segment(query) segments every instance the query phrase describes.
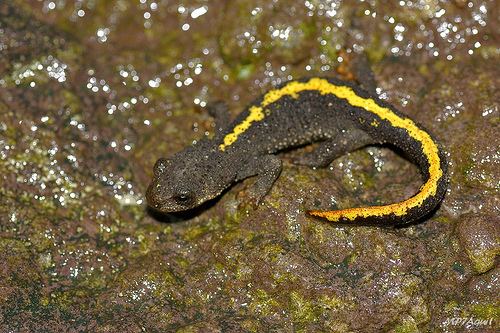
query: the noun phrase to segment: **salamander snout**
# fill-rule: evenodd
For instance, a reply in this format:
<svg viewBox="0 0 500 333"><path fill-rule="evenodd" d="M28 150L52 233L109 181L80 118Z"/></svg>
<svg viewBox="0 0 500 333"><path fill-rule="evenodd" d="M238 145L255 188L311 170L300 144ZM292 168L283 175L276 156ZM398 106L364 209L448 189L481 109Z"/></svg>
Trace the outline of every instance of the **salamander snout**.
<svg viewBox="0 0 500 333"><path fill-rule="evenodd" d="M148 206L155 209L159 209L162 204L163 201L157 188L158 186L159 188L160 184L156 182L153 181L149 186L146 192L146 198Z"/></svg>
<svg viewBox="0 0 500 333"><path fill-rule="evenodd" d="M166 192L166 185L164 181L166 170L169 165L170 165L170 161L164 158L158 159L153 168L153 178L146 192L146 198L148 206L157 210L161 211L163 206L167 203L168 199L168 195Z"/></svg>

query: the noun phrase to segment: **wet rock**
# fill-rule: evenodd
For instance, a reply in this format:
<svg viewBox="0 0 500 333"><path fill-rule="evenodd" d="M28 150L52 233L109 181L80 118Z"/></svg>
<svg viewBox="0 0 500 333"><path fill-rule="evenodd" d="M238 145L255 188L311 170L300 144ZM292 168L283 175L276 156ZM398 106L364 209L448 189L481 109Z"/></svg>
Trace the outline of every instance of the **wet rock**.
<svg viewBox="0 0 500 333"><path fill-rule="evenodd" d="M37 57L45 55L52 50L59 50L65 46L65 34L50 27L42 23L35 19L26 11L27 7L15 4L13 1L2 1L0 4L0 48L2 55L0 58L0 75L3 75L17 65L33 59Z"/></svg>
<svg viewBox="0 0 500 333"><path fill-rule="evenodd" d="M467 285L467 290L469 298L468 311L475 318L488 322L488 324L482 327L486 329L500 329L500 303L497 296L500 294L500 270L498 267L484 274L472 278Z"/></svg>
<svg viewBox="0 0 500 333"><path fill-rule="evenodd" d="M456 326L445 325L448 319L463 314L483 318L494 316L498 283L491 243L497 210L498 158L493 144L498 136L499 73L497 44L498 22L493 19L494 2L473 3L472 8L457 1L407 2L404 8L397 2L302 1L64 1L0 1L0 319L0 331L31 332L166 332L233 332L302 331L307 332L460 331ZM371 147L337 158L329 168L315 170L290 164L290 153L279 154L285 161L282 174L260 206L254 208L246 201L253 178L231 188L222 197L196 212L161 217L146 212L143 195L157 157L166 157L213 132L213 120L205 110L208 102L221 99L227 101L234 116L261 93L292 77L309 76L334 76L348 56L364 51L368 54L382 97L433 132L449 153L451 183L442 207L420 224L402 228L340 227L307 218L303 211L312 208L343 208L395 202L411 196L423 182L416 167L388 147Z"/></svg>
<svg viewBox="0 0 500 333"><path fill-rule="evenodd" d="M497 216L488 215L474 216L470 215L462 218L464 219L459 223L457 230L461 245L468 257L471 261L477 274L486 272L494 267L496 258L500 253L500 226Z"/></svg>

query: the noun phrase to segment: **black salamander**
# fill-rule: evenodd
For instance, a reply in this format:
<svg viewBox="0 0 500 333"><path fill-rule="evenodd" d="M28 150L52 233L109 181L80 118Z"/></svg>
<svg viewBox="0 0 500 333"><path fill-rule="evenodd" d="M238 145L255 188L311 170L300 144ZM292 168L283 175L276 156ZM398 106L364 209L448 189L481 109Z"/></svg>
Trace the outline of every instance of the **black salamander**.
<svg viewBox="0 0 500 333"><path fill-rule="evenodd" d="M219 106L216 119L217 132L213 139L206 139L168 158L160 158L154 166L154 176L146 195L149 206L163 213L188 210L218 196L234 183L253 176L257 177L252 193L257 202L268 192L281 172L282 162L275 154L281 150L320 142L316 150L301 157L296 163L316 167L324 167L343 154L371 144L391 144L402 150L420 169L424 176L425 182L414 196L400 202L386 205L336 210L309 210L306 214L333 222L353 224L399 225L412 222L423 217L435 209L444 196L447 185L447 166L444 154L440 147L426 130L377 96L351 83L331 78L313 78L290 81L269 91L249 105L233 122L229 123L227 114Z"/></svg>

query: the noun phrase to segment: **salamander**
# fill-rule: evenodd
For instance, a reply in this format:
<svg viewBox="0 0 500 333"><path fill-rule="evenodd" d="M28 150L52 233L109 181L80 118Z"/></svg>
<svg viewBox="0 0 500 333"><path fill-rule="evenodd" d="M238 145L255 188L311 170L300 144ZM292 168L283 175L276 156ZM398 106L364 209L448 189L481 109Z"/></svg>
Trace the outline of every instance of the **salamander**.
<svg viewBox="0 0 500 333"><path fill-rule="evenodd" d="M297 158L296 163L313 167L325 167L338 157L344 154L372 144L389 144L398 148L420 169L425 181L415 195L400 202L385 205L335 210L306 210L307 215L337 223L352 224L399 225L413 222L426 216L437 207L443 198L447 187L447 165L444 152L427 130L379 98L377 94L352 83L333 78L312 77L287 82L269 91L251 103L234 121L230 122L226 106L216 104L211 113L216 117L216 132L212 139L206 138L168 158L159 158L154 167L154 175L146 194L148 205L158 211L165 213L189 210L217 197L234 183L256 175L256 180L250 193L258 202L266 195L280 174L283 161L275 154L279 151L318 142L316 150Z"/></svg>

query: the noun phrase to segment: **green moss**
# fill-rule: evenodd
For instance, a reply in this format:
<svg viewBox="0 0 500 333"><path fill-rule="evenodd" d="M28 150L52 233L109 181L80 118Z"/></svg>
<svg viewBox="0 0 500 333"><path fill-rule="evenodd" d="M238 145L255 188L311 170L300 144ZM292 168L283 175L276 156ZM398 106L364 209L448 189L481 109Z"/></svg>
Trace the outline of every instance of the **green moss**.
<svg viewBox="0 0 500 333"><path fill-rule="evenodd" d="M177 94L175 90L173 90L166 85L161 84L158 88L147 88L143 94L151 101L157 101L168 100L175 104L175 102L181 100ZM191 108L187 109L185 105L181 105L179 101L175 108L176 112L174 112L174 115L187 115L195 109Z"/></svg>
<svg viewBox="0 0 500 333"><path fill-rule="evenodd" d="M40 298L40 305L44 307L48 306L50 303L50 298L46 296L44 296Z"/></svg>
<svg viewBox="0 0 500 333"><path fill-rule="evenodd" d="M162 270L158 277L156 274L151 276L150 279L158 286L154 293L158 297L163 297L167 294L171 294L172 288L179 284L178 278L174 274L168 270Z"/></svg>
<svg viewBox="0 0 500 333"><path fill-rule="evenodd" d="M317 224L310 223L306 225L306 227L307 229L312 231L313 235L318 239L319 243L321 243L325 242L325 228L324 224L316 223Z"/></svg>
<svg viewBox="0 0 500 333"><path fill-rule="evenodd" d="M244 319L241 321L241 325L246 331L255 333L264 331L261 329L262 326L258 320L252 319Z"/></svg>
<svg viewBox="0 0 500 333"><path fill-rule="evenodd" d="M12 268L17 266L22 267L25 263L30 257L30 253L27 244L24 242L19 240L7 238L0 238L0 254L11 254L5 257L2 255L3 264L7 266ZM21 278L30 278L24 276Z"/></svg>
<svg viewBox="0 0 500 333"><path fill-rule="evenodd" d="M283 248L278 244L269 244L267 245L266 245L264 249L263 248L264 258L265 258L271 262L276 262L279 258L280 254L284 252Z"/></svg>
<svg viewBox="0 0 500 333"><path fill-rule="evenodd" d="M339 320L331 320L333 321L328 321L324 324L330 333L339 333L352 332L352 330L350 330L349 324L343 322Z"/></svg>
<svg viewBox="0 0 500 333"><path fill-rule="evenodd" d="M48 269L53 267L54 266L54 262L52 258L52 254L49 252L45 253L40 253L38 257L38 262L40 266L44 269Z"/></svg>
<svg viewBox="0 0 500 333"><path fill-rule="evenodd" d="M206 222L202 221L197 224L190 226L185 232L183 236L188 241L193 241L200 238L209 233L216 230L220 229L220 222L217 220L210 219Z"/></svg>
<svg viewBox="0 0 500 333"><path fill-rule="evenodd" d="M51 255L50 251L52 250L54 245L53 234L49 232L43 225L37 225L36 222L33 227L35 231L30 238L31 244L36 251L40 253L40 262L44 262L44 266L48 265L51 260Z"/></svg>
<svg viewBox="0 0 500 333"><path fill-rule="evenodd" d="M405 277L403 289L405 293L409 294L407 295L412 295L418 292L421 284L421 280L417 277L412 275L408 275L406 279Z"/></svg>
<svg viewBox="0 0 500 333"><path fill-rule="evenodd" d="M416 333L420 332L416 323L412 317L406 317L402 322L395 327L394 328L392 332L397 333Z"/></svg>
<svg viewBox="0 0 500 333"><path fill-rule="evenodd" d="M317 318L317 313L315 313L315 308L312 302L306 299L301 295L295 291L290 294L290 299L291 315L294 322L300 325L301 324L309 323L315 321Z"/></svg>
<svg viewBox="0 0 500 333"><path fill-rule="evenodd" d="M106 272L102 272L98 270L95 270L91 272L81 276L79 283L79 287L85 288L87 290L92 293L97 293L102 290L105 289L109 282L113 277L113 276Z"/></svg>
<svg viewBox="0 0 500 333"><path fill-rule="evenodd" d="M177 333L197 333L203 331L202 325L198 323L194 323L196 324L191 324L178 329L178 330L174 331Z"/></svg>
<svg viewBox="0 0 500 333"><path fill-rule="evenodd" d="M261 289L257 289L252 295L253 301L250 303L249 308L252 312L259 315L263 317L267 317L271 315L273 311L275 311L280 308L279 303L271 297L265 291Z"/></svg>
<svg viewBox="0 0 500 333"><path fill-rule="evenodd" d="M415 305L413 305L410 311L410 315L415 319L416 324L420 324L427 323L430 319L429 309L428 309L427 305L424 301L424 299L418 296L417 295Z"/></svg>
<svg viewBox="0 0 500 333"><path fill-rule="evenodd" d="M349 308L353 308L354 304L349 302L345 302L341 299L335 296L324 295L322 296L321 296L318 302L319 306L324 310L332 310L337 311L341 309Z"/></svg>
<svg viewBox="0 0 500 333"><path fill-rule="evenodd" d="M238 263L236 270L235 276L237 280L240 280L245 279L249 277L252 271L251 267L250 267L246 264L242 263Z"/></svg>
<svg viewBox="0 0 500 333"><path fill-rule="evenodd" d="M188 269L190 265L190 261L183 257L177 257L175 261L182 269Z"/></svg>
<svg viewBox="0 0 500 333"><path fill-rule="evenodd" d="M96 292L92 290L77 286L70 289L62 290L62 289L52 292L51 295L50 301L47 306L52 306L56 307L64 312L66 312L71 309L72 305L76 303L80 303L84 299L90 299L96 296ZM87 307L90 306L90 302L85 304ZM48 302L44 297L43 302Z"/></svg>
<svg viewBox="0 0 500 333"><path fill-rule="evenodd" d="M471 249L466 248L466 252L469 258L472 262L475 270L479 273L483 273L488 271L494 267L495 263L495 259L497 255L500 255L500 248L491 248L485 249L481 251L475 249L469 250Z"/></svg>
<svg viewBox="0 0 500 333"><path fill-rule="evenodd" d="M382 37L380 33L378 34L376 33L372 36L370 45L365 49L366 54L371 63L378 63L382 61L384 59L387 52L387 48L382 41Z"/></svg>
<svg viewBox="0 0 500 333"><path fill-rule="evenodd" d="M287 272L281 273L281 272L273 275L273 279L276 284L281 284L296 281L298 277L296 275L291 272Z"/></svg>
<svg viewBox="0 0 500 333"><path fill-rule="evenodd" d="M153 239L157 237L150 237L149 235L145 235L142 231L136 236L139 245L138 249L139 254L142 255L147 254L150 250L151 247L154 246L155 239Z"/></svg>
<svg viewBox="0 0 500 333"><path fill-rule="evenodd" d="M344 40L345 35L339 31L335 29L331 29L329 32L323 29L321 38L330 42L323 44L325 45L320 45L320 49L322 50L323 54L327 55L329 59L336 59L339 55L339 51L338 46L343 45L345 41Z"/></svg>
<svg viewBox="0 0 500 333"><path fill-rule="evenodd" d="M498 302L496 303L491 303L475 304L471 306L471 312L477 317L481 319L487 319L485 320L493 319L494 322L498 322L500 319L500 303Z"/></svg>
<svg viewBox="0 0 500 333"><path fill-rule="evenodd" d="M438 216L433 217L434 220L440 224L449 224L454 223L453 219L452 219L447 216L435 214Z"/></svg>
<svg viewBox="0 0 500 333"><path fill-rule="evenodd" d="M446 304L445 305L444 309L446 313L450 314L454 312L459 307L459 303L455 300L451 300Z"/></svg>
<svg viewBox="0 0 500 333"><path fill-rule="evenodd" d="M306 39L313 38L317 35L318 29L318 28L315 21L313 20L307 20L300 23L298 29L303 32L305 40Z"/></svg>
<svg viewBox="0 0 500 333"><path fill-rule="evenodd" d="M255 70L255 65L251 63L247 64L241 64L235 68L235 72L234 76L239 80L246 80L250 78L253 74Z"/></svg>
<svg viewBox="0 0 500 333"><path fill-rule="evenodd" d="M242 221L247 217L247 213L245 212L251 207L240 207L240 208L233 211L229 210L228 211L224 216L224 218L221 222L226 228L230 230L232 228L236 227L241 224Z"/></svg>

